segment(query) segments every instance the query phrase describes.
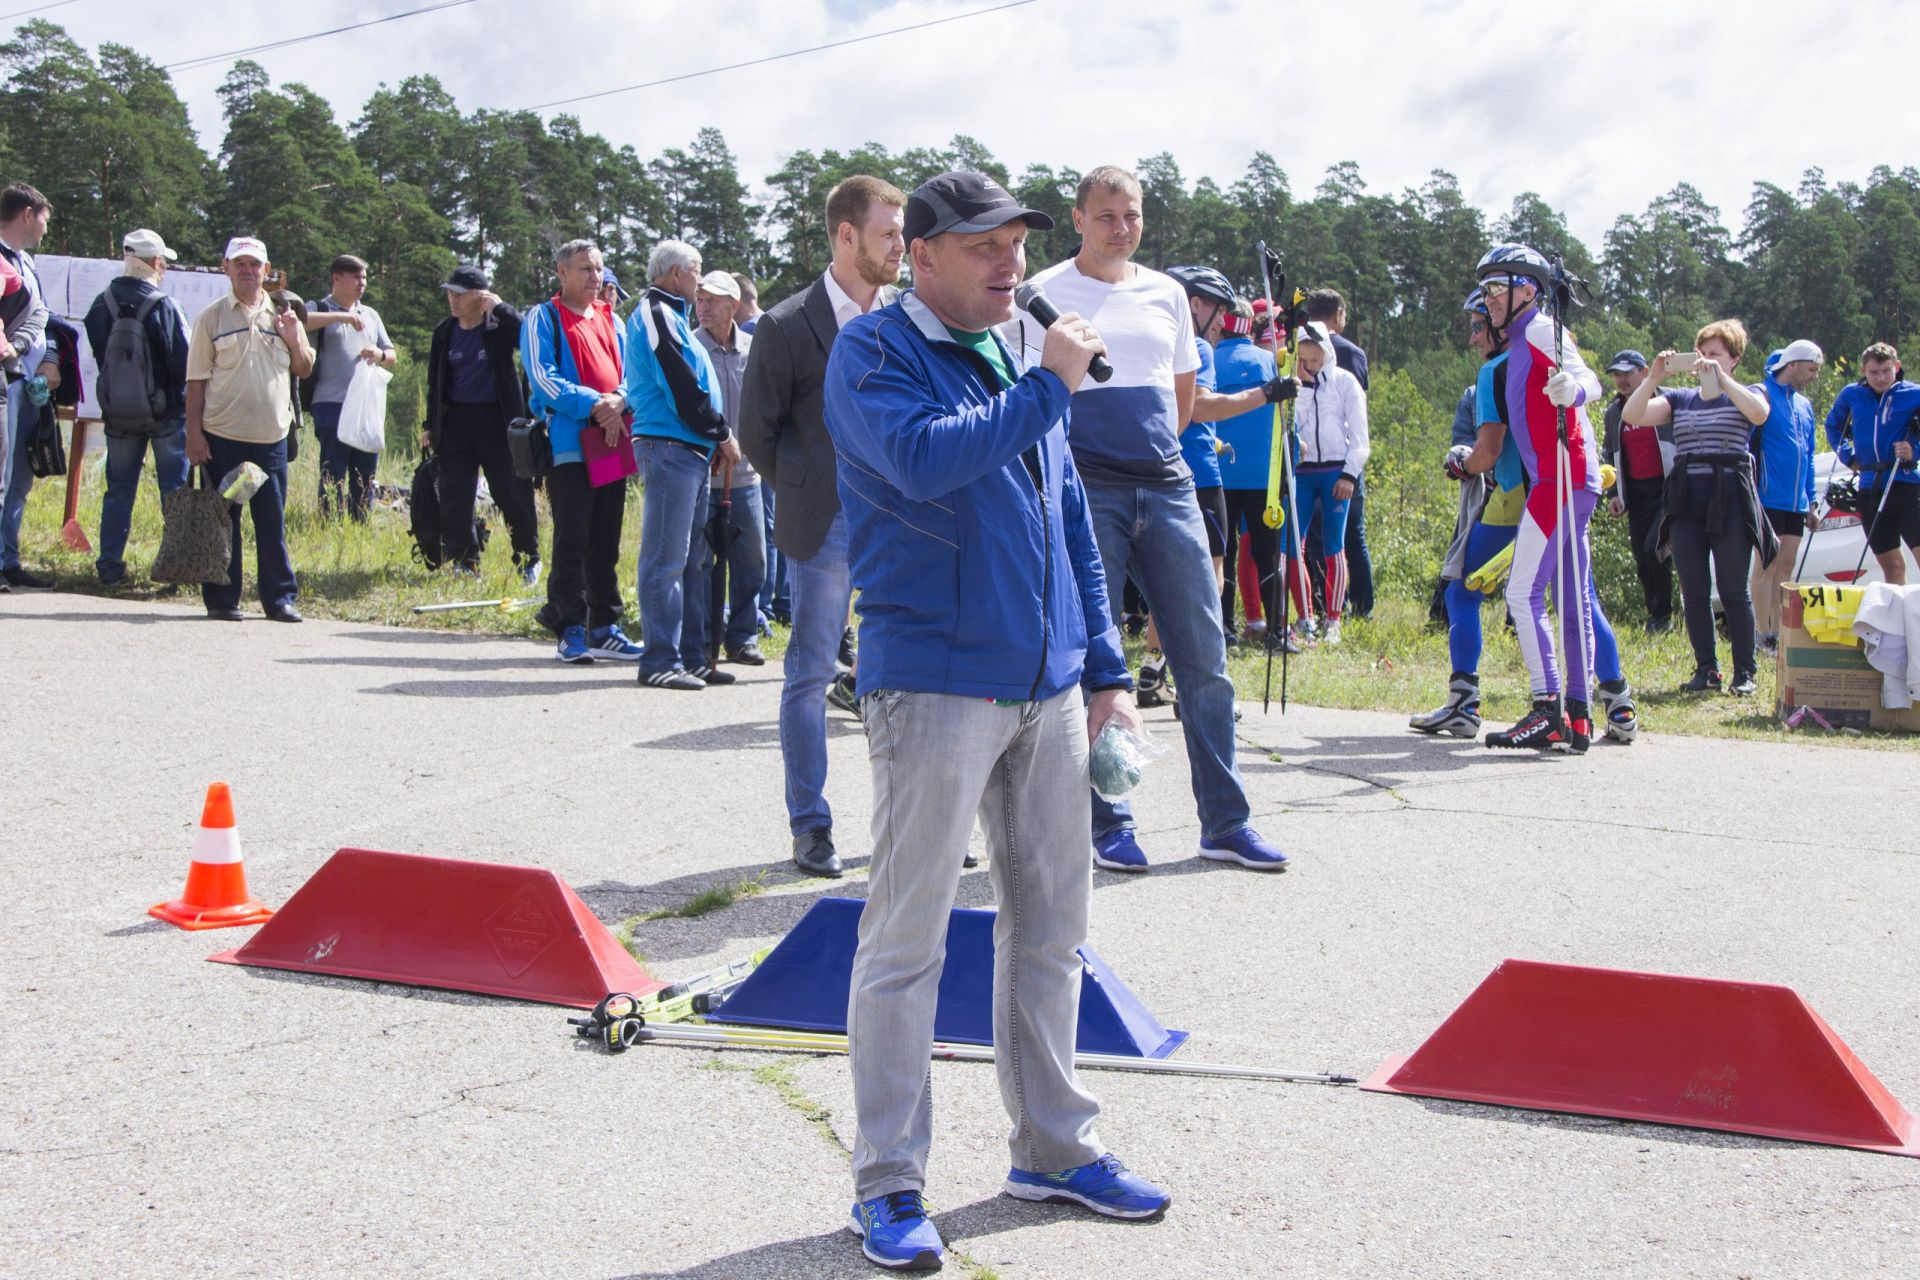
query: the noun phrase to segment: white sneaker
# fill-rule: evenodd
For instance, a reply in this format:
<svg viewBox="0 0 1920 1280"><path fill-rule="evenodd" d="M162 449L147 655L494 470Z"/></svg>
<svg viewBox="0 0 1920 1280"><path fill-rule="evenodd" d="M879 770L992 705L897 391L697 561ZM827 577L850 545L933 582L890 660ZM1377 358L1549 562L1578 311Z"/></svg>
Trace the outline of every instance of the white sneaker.
<svg viewBox="0 0 1920 1280"><path fill-rule="evenodd" d="M1329 646L1338 646L1341 642L1341 621L1337 619L1331 619L1326 622L1322 634L1322 642Z"/></svg>

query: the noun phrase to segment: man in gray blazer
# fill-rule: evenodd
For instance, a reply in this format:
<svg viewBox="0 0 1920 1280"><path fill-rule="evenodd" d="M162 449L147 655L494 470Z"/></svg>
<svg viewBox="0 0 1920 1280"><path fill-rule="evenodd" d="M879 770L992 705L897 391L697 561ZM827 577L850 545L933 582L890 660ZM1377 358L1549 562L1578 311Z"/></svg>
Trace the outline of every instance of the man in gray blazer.
<svg viewBox="0 0 1920 1280"><path fill-rule="evenodd" d="M831 264L821 278L760 316L746 369L736 430L742 451L776 495L775 545L791 566L792 627L786 652L779 725L794 862L807 874L837 879L843 870L832 840L832 815L824 794L827 768L825 692L834 675L839 643L847 622L851 595L845 519L840 510L835 452L823 418L823 384L829 350L841 327L852 318L892 301L905 249L903 233L905 194L887 182L860 174L840 182L828 196L825 213L831 244Z"/></svg>

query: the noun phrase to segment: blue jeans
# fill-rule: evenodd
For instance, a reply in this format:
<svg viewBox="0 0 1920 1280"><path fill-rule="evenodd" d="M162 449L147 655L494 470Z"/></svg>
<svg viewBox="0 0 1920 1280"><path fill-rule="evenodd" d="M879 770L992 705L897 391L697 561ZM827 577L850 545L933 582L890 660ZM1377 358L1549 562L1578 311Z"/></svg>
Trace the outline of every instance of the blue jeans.
<svg viewBox="0 0 1920 1280"><path fill-rule="evenodd" d="M1250 809L1235 761L1233 684L1228 677L1219 592L1215 591L1210 551L1203 520L1190 483L1171 488L1121 487L1087 484L1088 505L1108 584L1110 605L1129 574L1147 599L1182 705L1181 721L1203 837L1215 840L1248 824ZM1118 828L1133 825L1132 810L1126 802L1108 802L1096 794L1092 799L1092 833L1096 839Z"/></svg>
<svg viewBox="0 0 1920 1280"><path fill-rule="evenodd" d="M845 628L851 596L845 513L837 513L815 555L805 560L786 558L792 575L792 625L784 660L784 677L779 716L779 729L791 834L832 827L832 813L824 795L827 767L825 690L835 675L838 648Z"/></svg>
<svg viewBox="0 0 1920 1280"><path fill-rule="evenodd" d="M100 553L95 565L101 582L111 585L125 579L126 573L123 558L140 478L149 444L153 453L156 481L161 497L184 486L189 472L185 452L184 415L168 420L169 433L151 438L143 434L106 436L106 491L102 502Z"/></svg>
<svg viewBox="0 0 1920 1280"><path fill-rule="evenodd" d="M704 666L705 576L701 571L703 541L699 522L706 513L709 478L709 457L690 446L658 438L637 437L634 446L644 491L637 577L639 603L645 647L640 666L644 674Z"/></svg>
<svg viewBox="0 0 1920 1280"><path fill-rule="evenodd" d="M241 462L253 461L269 478L248 502L254 531L257 585L261 602L270 611L292 603L298 588L285 540L285 505L287 481L286 439L269 444L247 443L210 434L206 436L212 456L207 469L215 484ZM240 505L229 504L231 534L229 576L227 583L202 585L203 600L208 610L237 608L241 599L243 566Z"/></svg>
<svg viewBox="0 0 1920 1280"><path fill-rule="evenodd" d="M341 443L338 437L338 426L343 404L315 402L310 416L321 449L319 502L322 514L337 515L343 506L355 521L365 522L369 517L370 495L379 455Z"/></svg>
<svg viewBox="0 0 1920 1280"><path fill-rule="evenodd" d="M761 487L766 555L766 569L759 599L760 613L770 620L777 615L791 619L792 604L790 560L774 545L775 514L774 492L763 482Z"/></svg>
<svg viewBox="0 0 1920 1280"><path fill-rule="evenodd" d="M757 482L725 491L730 499L726 566L728 594L723 644L729 648L740 648L755 640L758 633L758 599L766 574L766 549L761 508L762 484ZM715 561L714 548L702 539L702 574L709 575L705 598L706 611L710 613L712 596L711 577ZM709 527L723 490L711 490L706 517ZM708 619L709 628L717 623Z"/></svg>
<svg viewBox="0 0 1920 1280"><path fill-rule="evenodd" d="M3 442L6 464L0 468L5 480L0 482L0 569L14 569L20 566L19 537L28 493L34 481L29 459L29 440L38 422L39 409L30 404L25 388L25 382L14 382L8 389L6 412L8 423L8 438ZM69 465L78 466L80 460L74 459Z"/></svg>

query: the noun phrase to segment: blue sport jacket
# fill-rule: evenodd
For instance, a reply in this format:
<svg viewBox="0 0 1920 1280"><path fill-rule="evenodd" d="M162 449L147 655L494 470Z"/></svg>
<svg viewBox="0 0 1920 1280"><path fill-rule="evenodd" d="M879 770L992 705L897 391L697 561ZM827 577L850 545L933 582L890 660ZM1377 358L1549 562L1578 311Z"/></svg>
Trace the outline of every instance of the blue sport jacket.
<svg viewBox="0 0 1920 1280"><path fill-rule="evenodd" d="M578 382L579 374L558 317L559 298L557 294L550 302L533 306L524 314L521 335L521 359L531 387L530 412L546 416L555 465L583 461L579 438L602 394ZM623 368L626 360L626 334L608 304L596 301L595 308L605 308Z"/></svg>
<svg viewBox="0 0 1920 1280"><path fill-rule="evenodd" d="M1770 406L1769 418L1751 434L1750 449L1755 458L1758 496L1764 508L1787 512L1803 513L1810 509L1814 498L1815 414L1810 401L1802 394L1776 380L1778 350L1768 358L1764 387Z"/></svg>
<svg viewBox="0 0 1920 1280"><path fill-rule="evenodd" d="M1908 466L1896 467L1892 445L1904 439L1920 451L1920 385L1901 379L1876 400L1863 382L1844 387L1828 419L1831 440L1836 414L1843 412L1843 400L1848 414L1846 434L1834 441L1836 454L1842 462L1861 471L1860 489L1878 491L1890 471L1898 484L1920 484L1920 471Z"/></svg>
<svg viewBox="0 0 1920 1280"><path fill-rule="evenodd" d="M858 691L914 691L1022 701L1045 701L1079 682L1089 691L1131 687L1082 486L1066 441L1070 397L1064 382L1045 369L1032 368L1006 389L985 358L957 342L927 306L909 292L895 302L850 321L833 343L825 380L825 419L839 458L838 489L848 523L850 569L860 619ZM994 337L1009 368L1021 367L997 332Z"/></svg>

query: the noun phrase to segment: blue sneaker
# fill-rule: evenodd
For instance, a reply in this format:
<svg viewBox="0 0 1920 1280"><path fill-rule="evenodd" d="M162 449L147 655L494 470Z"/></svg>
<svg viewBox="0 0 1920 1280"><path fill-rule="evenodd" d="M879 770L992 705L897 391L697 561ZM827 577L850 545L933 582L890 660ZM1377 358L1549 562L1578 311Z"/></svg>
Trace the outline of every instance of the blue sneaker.
<svg viewBox="0 0 1920 1280"><path fill-rule="evenodd" d="M573 625L564 628L561 632L555 655L562 663L591 664L593 658L588 645L586 629L580 625Z"/></svg>
<svg viewBox="0 0 1920 1280"><path fill-rule="evenodd" d="M587 634L587 642L593 656L622 661L639 661L643 654L643 649L629 640L616 623L605 627L595 628Z"/></svg>
<svg viewBox="0 0 1920 1280"><path fill-rule="evenodd" d="M1094 843L1093 862L1096 867L1119 872L1140 873L1149 870L1148 859L1138 845L1132 827L1120 827L1098 838Z"/></svg>
<svg viewBox="0 0 1920 1280"><path fill-rule="evenodd" d="M848 1229L861 1238L864 1256L878 1265L896 1270L939 1270L942 1265L944 1246L938 1231L926 1215L921 1192L905 1190L854 1203Z"/></svg>
<svg viewBox="0 0 1920 1280"><path fill-rule="evenodd" d="M1251 826L1245 826L1216 840L1202 839L1199 849L1200 857L1218 861L1235 862L1244 867L1266 871L1283 870L1288 860L1285 854L1266 840Z"/></svg>
<svg viewBox="0 0 1920 1280"><path fill-rule="evenodd" d="M1128 1171L1115 1156L1108 1154L1091 1163L1057 1173L1034 1173L1012 1168L1003 1189L1014 1198L1031 1201L1076 1203L1102 1215L1126 1219L1145 1219L1162 1213L1172 1201L1166 1190Z"/></svg>

